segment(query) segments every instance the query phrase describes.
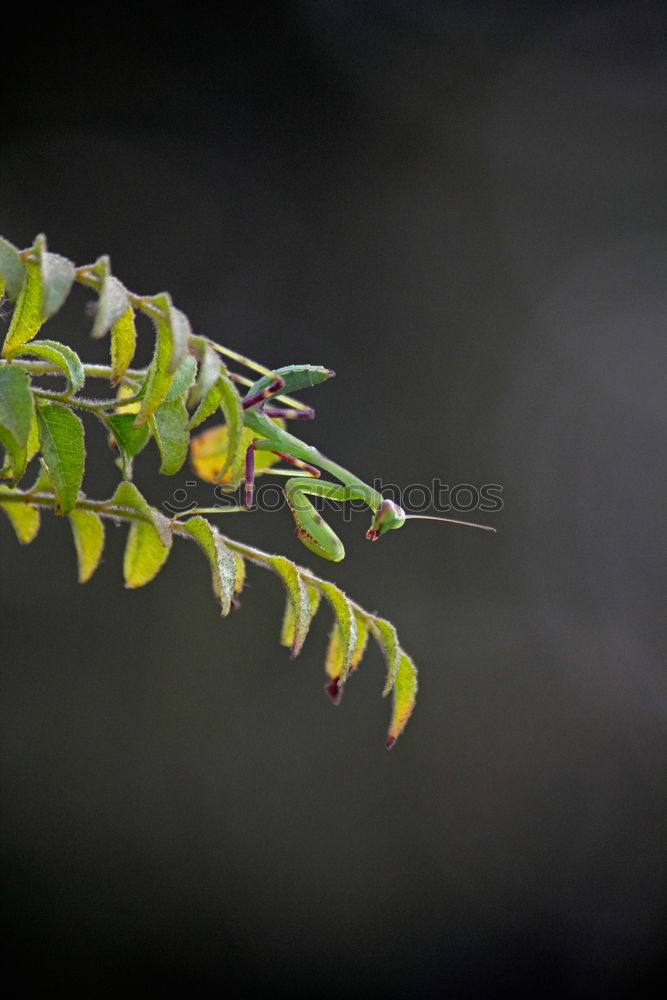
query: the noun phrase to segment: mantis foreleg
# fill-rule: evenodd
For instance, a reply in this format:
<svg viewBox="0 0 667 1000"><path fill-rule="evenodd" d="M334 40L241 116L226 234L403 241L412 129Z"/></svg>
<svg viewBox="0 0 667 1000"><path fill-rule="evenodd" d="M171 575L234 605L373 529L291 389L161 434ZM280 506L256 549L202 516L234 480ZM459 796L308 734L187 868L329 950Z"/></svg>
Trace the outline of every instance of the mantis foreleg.
<svg viewBox="0 0 667 1000"><path fill-rule="evenodd" d="M341 561L345 554L343 544L306 497L306 493L344 502L360 498L358 492L351 488L325 481L314 481L308 478L289 479L285 486L285 494L294 518L299 539L308 548L316 554L332 561Z"/></svg>

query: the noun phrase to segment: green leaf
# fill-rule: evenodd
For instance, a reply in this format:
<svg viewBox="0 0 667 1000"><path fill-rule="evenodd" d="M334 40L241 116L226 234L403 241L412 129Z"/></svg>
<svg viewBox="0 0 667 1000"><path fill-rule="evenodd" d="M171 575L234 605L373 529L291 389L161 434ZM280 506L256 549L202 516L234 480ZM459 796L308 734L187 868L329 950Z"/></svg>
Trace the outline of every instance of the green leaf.
<svg viewBox="0 0 667 1000"><path fill-rule="evenodd" d="M83 477L85 456L84 443L84 432L82 422L68 407L58 403L48 403L37 406L37 416L41 451L52 482L56 498L56 513L65 514L72 510L77 500Z"/></svg>
<svg viewBox="0 0 667 1000"><path fill-rule="evenodd" d="M0 485L0 506L6 513L14 529L20 544L27 544L33 540L38 532L40 524L40 515L37 507L26 503L2 499L2 494L8 489Z"/></svg>
<svg viewBox="0 0 667 1000"><path fill-rule="evenodd" d="M169 520L149 505L133 484L128 482L122 482L109 503L116 506L125 507L136 512L143 519L133 521L130 527L124 556L123 569L126 588L134 588L143 586L155 577L168 557L172 540Z"/></svg>
<svg viewBox="0 0 667 1000"><path fill-rule="evenodd" d="M292 658L296 657L300 652L308 632L311 619L309 594L305 584L301 578L294 563L282 556L267 556L265 561L281 578L286 589L288 602L291 606L291 610L286 609L286 615L291 614L292 625L288 634L283 620L282 634L286 640L285 644L290 640Z"/></svg>
<svg viewBox="0 0 667 1000"><path fill-rule="evenodd" d="M78 578L80 583L85 583L90 579L99 564L104 546L105 532L102 520L98 515L91 511L76 509L69 514L69 519L73 534L78 560L79 574Z"/></svg>
<svg viewBox="0 0 667 1000"><path fill-rule="evenodd" d="M220 481L229 482L231 488L236 488L242 477L242 471L245 460L245 450L242 446L242 438L244 427L244 420L241 399L233 383L225 371L218 378L217 384L220 390L220 406L228 429L227 446L227 457L219 476Z"/></svg>
<svg viewBox="0 0 667 1000"><path fill-rule="evenodd" d="M98 292L98 303L91 335L92 339L100 339L111 329L115 326L128 311L132 312L127 292L123 284L110 273L110 258L105 255L98 259L90 269L99 277L100 281Z"/></svg>
<svg viewBox="0 0 667 1000"><path fill-rule="evenodd" d="M150 314L156 328L157 335L155 351L146 378L140 409L135 420L136 427L144 424L162 402L170 388L176 370L183 360L187 351L187 343L189 324L185 315L172 306L168 293L162 293L146 301L157 307L160 313L151 310Z"/></svg>
<svg viewBox="0 0 667 1000"><path fill-rule="evenodd" d="M189 406L194 407L201 403L207 396L212 388L216 383L222 369L222 362L217 352L213 349L205 338L194 335L189 342L199 354L200 360L199 373L197 383L190 395Z"/></svg>
<svg viewBox="0 0 667 1000"><path fill-rule="evenodd" d="M23 473L27 462L29 442L34 410L32 394L30 390L30 380L27 373L17 365L9 364L0 367L0 441L6 449L10 459L13 479L18 480Z"/></svg>
<svg viewBox="0 0 667 1000"><path fill-rule="evenodd" d="M105 417L105 421L109 428L112 440L116 445L120 453L120 465L125 479L132 479L132 458L144 448L150 436L149 426L134 427L134 413L116 413Z"/></svg>
<svg viewBox="0 0 667 1000"><path fill-rule="evenodd" d="M336 663L338 683L339 688L344 684L350 669L357 645L357 620L353 609L345 594L336 586L325 581L318 580L317 585L332 608L336 619L336 626L332 635L332 640L335 644L336 653L331 650L332 661L331 665L327 661L327 674L333 667L334 658Z"/></svg>
<svg viewBox="0 0 667 1000"><path fill-rule="evenodd" d="M42 290L41 313L42 319L46 320L56 313L61 307L68 295L75 277L75 268L71 261L59 255L47 251L45 236L39 236L36 241L36 247L39 243L40 264L42 275Z"/></svg>
<svg viewBox="0 0 667 1000"><path fill-rule="evenodd" d="M225 544L218 531L204 517L195 516L183 523L182 528L195 539L207 556L211 569L213 590L220 603L222 616L228 615L230 609L233 596L236 591L237 575L237 563L233 553Z"/></svg>
<svg viewBox="0 0 667 1000"><path fill-rule="evenodd" d="M374 616L370 620L370 628L387 661L387 677L383 693L383 697L387 695L393 686L399 667L401 652L395 627L389 622L381 618Z"/></svg>
<svg viewBox="0 0 667 1000"><path fill-rule="evenodd" d="M160 472L166 475L173 475L181 468L187 456L190 438L187 429L188 415L184 402L180 397L169 401L163 402L149 419L149 423L159 449L162 458Z"/></svg>
<svg viewBox="0 0 667 1000"><path fill-rule="evenodd" d="M68 346L55 341L47 340L33 341L20 351L21 356L27 354L43 358L57 365L66 375L69 385L70 391L77 392L83 387L85 379L83 366L77 354Z"/></svg>
<svg viewBox="0 0 667 1000"><path fill-rule="evenodd" d="M116 321L111 328L111 355L112 373L111 384L116 385L130 365L136 349L136 330L134 318L134 311L130 305Z"/></svg>
<svg viewBox="0 0 667 1000"><path fill-rule="evenodd" d="M0 274L4 279L4 288L9 298L14 301L19 297L25 274L25 266L17 248L4 238L0 236Z"/></svg>
<svg viewBox="0 0 667 1000"><path fill-rule="evenodd" d="M191 354L187 354L181 363L175 374L165 398L166 402L182 397L190 388L193 384L195 380L197 364L195 358Z"/></svg>
<svg viewBox="0 0 667 1000"><path fill-rule="evenodd" d="M24 277L15 308L2 350L2 356L8 358L25 343L35 336L42 324L43 320L41 308L42 300L42 274L39 258L35 259L28 257L24 262Z"/></svg>
<svg viewBox="0 0 667 1000"><path fill-rule="evenodd" d="M403 732L414 707L418 687L416 667L410 657L401 650L398 667L395 678L392 716L386 742L387 750L392 747L399 735Z"/></svg>
<svg viewBox="0 0 667 1000"><path fill-rule="evenodd" d="M33 338L45 320L57 312L69 293L75 274L75 267L67 258L48 252L45 235L40 234L36 239L30 254L24 259L24 275L16 306L3 348L3 357L10 357L17 353L18 349ZM15 268L11 278L13 283L19 271Z"/></svg>

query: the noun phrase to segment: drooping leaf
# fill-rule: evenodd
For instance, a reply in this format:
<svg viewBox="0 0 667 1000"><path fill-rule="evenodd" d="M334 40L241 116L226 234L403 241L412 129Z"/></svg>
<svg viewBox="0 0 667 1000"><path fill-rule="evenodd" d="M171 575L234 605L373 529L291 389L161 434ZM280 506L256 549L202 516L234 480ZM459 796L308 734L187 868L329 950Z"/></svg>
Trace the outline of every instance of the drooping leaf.
<svg viewBox="0 0 667 1000"><path fill-rule="evenodd" d="M70 511L69 519L73 534L78 561L79 573L79 583L85 583L90 579L99 564L104 546L105 532L102 519L95 512L78 509Z"/></svg>
<svg viewBox="0 0 667 1000"><path fill-rule="evenodd" d="M243 410L239 395L233 383L224 370L218 377L217 385L220 389L220 408L224 416L228 431L227 442L228 449L226 459L220 474L222 478L229 472L227 479L231 487L235 488L240 481L245 460L245 450L242 444L244 425Z"/></svg>
<svg viewBox="0 0 667 1000"><path fill-rule="evenodd" d="M337 682L335 687L336 691L342 684L338 683L342 673L345 653L344 638L338 625L336 624L330 638L325 665L326 674L333 680ZM357 629L355 647L349 663L349 672L355 670L362 659L368 640L368 625L366 619L355 612L355 620Z"/></svg>
<svg viewBox="0 0 667 1000"><path fill-rule="evenodd" d="M170 401L165 400L155 411L149 419L149 425L157 443L161 456L160 473L167 475L173 475L181 468L187 456L190 438L187 429L188 414L182 398L176 398Z"/></svg>
<svg viewBox="0 0 667 1000"><path fill-rule="evenodd" d="M75 276L75 268L71 261L61 255L49 252L46 245L46 239L43 235L36 239L36 247L39 242L39 252L42 277L42 290L41 313L42 319L46 320L56 313L61 307L69 293Z"/></svg>
<svg viewBox="0 0 667 1000"><path fill-rule="evenodd" d="M220 603L222 616L228 615L230 609L233 596L236 591L237 573L237 563L232 552L225 544L216 528L202 516L195 516L183 523L182 528L195 539L207 556L211 568L213 589Z"/></svg>
<svg viewBox="0 0 667 1000"><path fill-rule="evenodd" d="M108 504L112 505L126 507L138 513L144 521L156 532L161 543L165 547L170 547L172 540L172 535L169 519L152 507L148 503L133 483L124 481L120 483Z"/></svg>
<svg viewBox="0 0 667 1000"><path fill-rule="evenodd" d="M72 510L78 497L83 477L85 457L83 425L81 421L68 407L58 403L38 404L37 415L41 451L52 482L56 498L56 513L65 514Z"/></svg>
<svg viewBox="0 0 667 1000"><path fill-rule="evenodd" d="M23 348L20 353L36 356L50 361L63 371L69 383L70 391L77 392L83 387L85 376L83 366L76 352L66 345L50 340L33 340L29 345Z"/></svg>
<svg viewBox="0 0 667 1000"><path fill-rule="evenodd" d="M92 339L100 339L122 319L129 310L131 319L132 313L127 292L122 283L111 274L109 257L105 255L97 260L91 269L99 277L98 298L98 303L91 335ZM132 358L133 350L127 363Z"/></svg>
<svg viewBox="0 0 667 1000"><path fill-rule="evenodd" d="M191 392L188 405L192 408L197 406L206 398L216 382L222 370L222 363L219 355L210 345L204 337L193 336L189 342L199 354L200 362L197 383ZM218 405L216 401L213 410Z"/></svg>
<svg viewBox="0 0 667 1000"><path fill-rule="evenodd" d="M12 479L19 480L26 466L30 434L33 418L34 407L28 374L17 365L9 364L0 368L0 441L7 451L11 465Z"/></svg>
<svg viewBox="0 0 667 1000"><path fill-rule="evenodd" d="M105 421L110 430L112 441L118 448L120 455L120 465L125 479L132 479L132 458L144 448L150 436L149 427L145 424L140 427L134 427L134 413L118 412L118 409L114 414L105 417Z"/></svg>
<svg viewBox="0 0 667 1000"><path fill-rule="evenodd" d="M24 280L25 268L18 249L6 239L0 236L0 274L4 280L4 290L10 299L14 301L18 298Z"/></svg>
<svg viewBox="0 0 667 1000"><path fill-rule="evenodd" d="M280 641L283 646L290 647L294 644L296 621L293 601L288 600L286 603L281 630L281 636ZM308 610L309 626L317 611L321 600L321 592L305 580L306 588L309 603Z"/></svg>
<svg viewBox="0 0 667 1000"><path fill-rule="evenodd" d="M208 482L219 482L226 486L229 482L231 474L228 470L223 476L222 472L228 455L228 429L226 425L221 424L207 429L190 440L190 455L193 468L198 477ZM280 457L269 452L257 451L255 455L255 477L267 471L270 467L280 461ZM251 442L258 435L248 428L243 428L241 440L241 451L244 456Z"/></svg>
<svg viewBox="0 0 667 1000"><path fill-rule="evenodd" d="M0 506L8 517L21 544L27 544L33 540L39 531L40 519L39 509L35 506L27 503L8 500L3 500L3 493L8 492L6 487L0 486Z"/></svg>
<svg viewBox="0 0 667 1000"><path fill-rule="evenodd" d="M22 262L24 267L22 284L2 352L3 357L11 357L16 354L19 348L33 338L45 320L58 311L69 293L75 274L74 265L64 257L48 252L45 235L41 234L36 239L31 251ZM11 277L13 287L19 270L14 267Z"/></svg>
<svg viewBox="0 0 667 1000"><path fill-rule="evenodd" d="M179 399L189 390L195 381L197 365L196 360L193 355L187 354L183 360L175 373L169 389L165 397L166 402Z"/></svg>
<svg viewBox="0 0 667 1000"><path fill-rule="evenodd" d="M114 323L111 330L111 357L112 373L111 384L116 386L130 364L136 350L136 331L133 308L129 305L124 313Z"/></svg>
<svg viewBox="0 0 667 1000"><path fill-rule="evenodd" d="M144 386L144 392L135 422L138 427L147 421L164 399L169 389L176 370L183 360L187 351L187 341L189 326L186 316L172 306L170 298L167 293L162 293L147 301L157 308L150 313L156 329L156 348L148 370Z"/></svg>
<svg viewBox="0 0 667 1000"><path fill-rule="evenodd" d="M116 506L125 507L137 512L142 519L131 522L124 556L123 567L126 588L135 588L145 585L155 577L168 557L171 546L172 538L168 519L149 506L147 502L132 483L123 482L118 487L110 503Z"/></svg>
<svg viewBox="0 0 667 1000"><path fill-rule="evenodd" d="M294 563L282 556L267 556L266 562L281 578L287 592L287 600L291 603L292 624L290 633L291 637L291 657L295 657L300 653L308 631L311 619L309 595L304 582L298 572ZM283 622L282 634L287 636L287 631Z"/></svg>
<svg viewBox="0 0 667 1000"><path fill-rule="evenodd" d="M335 585L325 581L318 580L318 586L334 612L336 623L332 636L337 636L335 640L336 646L335 658L338 669L337 677L339 687L343 685L349 672L355 652L357 643L357 620L352 606L344 593ZM330 665L327 661L327 673Z"/></svg>
<svg viewBox="0 0 667 1000"><path fill-rule="evenodd" d="M410 657L401 650L398 669L394 681L393 708L391 720L386 742L387 749L391 748L404 730L414 707L418 687L416 667Z"/></svg>
<svg viewBox="0 0 667 1000"><path fill-rule="evenodd" d="M370 622L370 628L387 662L387 676L383 696L387 695L392 688L395 681L396 674L399 668L401 651L398 640L396 630L392 624L384 619L374 616Z"/></svg>
<svg viewBox="0 0 667 1000"><path fill-rule="evenodd" d="M2 357L9 358L24 344L35 336L42 324L43 320L41 308L42 300L42 275L39 258L35 259L31 256L24 261L24 274L23 281L2 350Z"/></svg>
<svg viewBox="0 0 667 1000"><path fill-rule="evenodd" d="M235 595L241 593L243 589L245 581L245 562L241 556L237 553L233 552L236 570L235 574L234 593Z"/></svg>

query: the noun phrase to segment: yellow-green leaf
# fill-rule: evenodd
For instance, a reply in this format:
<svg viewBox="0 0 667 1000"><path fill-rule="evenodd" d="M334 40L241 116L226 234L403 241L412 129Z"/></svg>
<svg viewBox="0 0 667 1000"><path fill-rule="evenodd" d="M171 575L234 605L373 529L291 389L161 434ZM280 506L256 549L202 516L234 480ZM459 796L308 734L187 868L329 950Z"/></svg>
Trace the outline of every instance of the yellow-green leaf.
<svg viewBox="0 0 667 1000"><path fill-rule="evenodd" d="M329 582L318 580L318 586L334 612L336 625L331 637L336 646L336 652L331 651L332 661L332 668L335 657L338 670L337 674L339 687L343 685L351 667L357 644L357 620L353 609L345 594L337 587ZM327 673L330 666L327 662Z"/></svg>
<svg viewBox="0 0 667 1000"><path fill-rule="evenodd" d="M12 525L20 543L27 544L32 541L39 531L40 519L39 509L35 506L21 502L4 501L1 495L7 491L6 487L0 486L0 507L4 510Z"/></svg>
<svg viewBox="0 0 667 1000"><path fill-rule="evenodd" d="M84 432L81 420L67 407L58 403L48 403L37 406L37 416L41 451L52 482L56 498L56 513L65 514L72 510L78 497L83 477L85 456L84 443Z"/></svg>
<svg viewBox="0 0 667 1000"><path fill-rule="evenodd" d="M238 553L234 552L235 568L236 566L234 589L234 594L238 594L242 592L245 581L245 561Z"/></svg>
<svg viewBox="0 0 667 1000"><path fill-rule="evenodd" d="M85 376L83 366L77 354L68 346L52 340L39 340L31 342L20 351L15 353L31 355L50 361L63 371L68 381L71 391L77 392L84 386Z"/></svg>
<svg viewBox="0 0 667 1000"><path fill-rule="evenodd" d="M149 312L156 328L156 342L155 351L149 367L140 408L135 421L136 426L144 424L165 398L174 377L174 373L187 352L187 331L184 325L187 321L186 317L172 306L168 293L162 293L147 301L159 310Z"/></svg>
<svg viewBox="0 0 667 1000"><path fill-rule="evenodd" d="M98 515L91 511L76 509L69 513L69 519L73 534L78 559L79 575L79 583L85 583L90 579L99 564L104 545L105 533L102 520Z"/></svg>
<svg viewBox="0 0 667 1000"><path fill-rule="evenodd" d="M124 579L127 588L136 588L144 585L151 581L157 574L169 555L170 546L164 546L154 528L149 524L139 521L134 521L130 526L123 564Z"/></svg>
<svg viewBox="0 0 667 1000"><path fill-rule="evenodd" d="M139 514L143 519L131 522L124 556L123 569L126 588L134 588L143 586L155 577L168 557L172 540L169 520L149 505L134 485L128 482L122 482L118 487L109 504L128 508Z"/></svg>
<svg viewBox="0 0 667 1000"><path fill-rule="evenodd" d="M115 322L111 329L111 357L112 373L111 384L116 385L130 365L136 349L136 332L133 307L129 306Z"/></svg>
<svg viewBox="0 0 667 1000"><path fill-rule="evenodd" d="M289 600L286 603L281 630L281 645L288 647L293 645L295 637L296 619L293 601ZM308 612L309 626L317 611L321 600L321 593L313 585L306 583L306 589L308 597Z"/></svg>
<svg viewBox="0 0 667 1000"><path fill-rule="evenodd" d="M23 281L2 350L2 357L10 357L25 343L32 339L41 327L43 321L42 312L42 275L39 258L28 257L24 262L24 276Z"/></svg>
<svg viewBox="0 0 667 1000"><path fill-rule="evenodd" d="M233 383L224 370L218 377L217 385L220 389L220 407L224 416L228 431L227 443L228 449L226 459L220 474L222 478L229 472L228 481L233 488L238 484L241 478L245 459L245 450L242 442L244 426L243 410L240 397Z"/></svg>
<svg viewBox="0 0 667 1000"><path fill-rule="evenodd" d="M196 516L183 523L182 528L195 539L207 556L211 569L213 590L220 603L222 616L228 615L230 609L233 596L236 590L237 574L237 564L232 552L225 544L216 528L207 520L200 516Z"/></svg>
<svg viewBox="0 0 667 1000"><path fill-rule="evenodd" d="M290 632L287 632L284 622L281 631L283 635L289 634L291 638L291 657L295 657L300 653L308 631L311 619L309 595L304 582L301 578L294 563L282 556L267 556L265 561L281 578L287 592L287 600L291 604L292 624Z"/></svg>
<svg viewBox="0 0 667 1000"><path fill-rule="evenodd" d="M108 504L128 508L140 514L144 521L149 524L157 534L159 539L164 547L170 547L172 540L172 535L169 519L148 504L145 499L133 483L123 481L117 488Z"/></svg>
<svg viewBox="0 0 667 1000"><path fill-rule="evenodd" d="M28 448L34 410L29 378L26 372L17 365L9 364L0 367L0 441L7 451L11 464L12 478L17 481L23 473L27 460Z"/></svg>
<svg viewBox="0 0 667 1000"><path fill-rule="evenodd" d="M18 249L5 238L0 237L0 274L4 280L4 288L9 298L15 301L20 293L24 278L25 268Z"/></svg>
<svg viewBox="0 0 667 1000"><path fill-rule="evenodd" d="M387 661L387 676L383 696L387 695L393 686L399 666L401 652L395 627L389 622L381 618L374 616L370 619L370 628Z"/></svg>
<svg viewBox="0 0 667 1000"><path fill-rule="evenodd" d="M418 687L416 667L410 657L401 650L399 659L399 663L394 682L393 708L391 721L386 742L387 749L391 748L403 731L414 707Z"/></svg>

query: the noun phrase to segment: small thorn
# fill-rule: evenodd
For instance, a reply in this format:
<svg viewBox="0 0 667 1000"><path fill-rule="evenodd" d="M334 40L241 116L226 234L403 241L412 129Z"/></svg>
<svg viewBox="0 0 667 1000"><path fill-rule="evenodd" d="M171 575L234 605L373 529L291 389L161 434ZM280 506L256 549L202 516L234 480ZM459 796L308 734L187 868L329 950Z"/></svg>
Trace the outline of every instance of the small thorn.
<svg viewBox="0 0 667 1000"><path fill-rule="evenodd" d="M388 751L392 748L396 741L396 737L389 735L387 738L385 746Z"/></svg>
<svg viewBox="0 0 667 1000"><path fill-rule="evenodd" d="M334 678L324 686L325 691L331 699L334 705L339 705L342 695L342 690L339 686L338 682L338 678Z"/></svg>

